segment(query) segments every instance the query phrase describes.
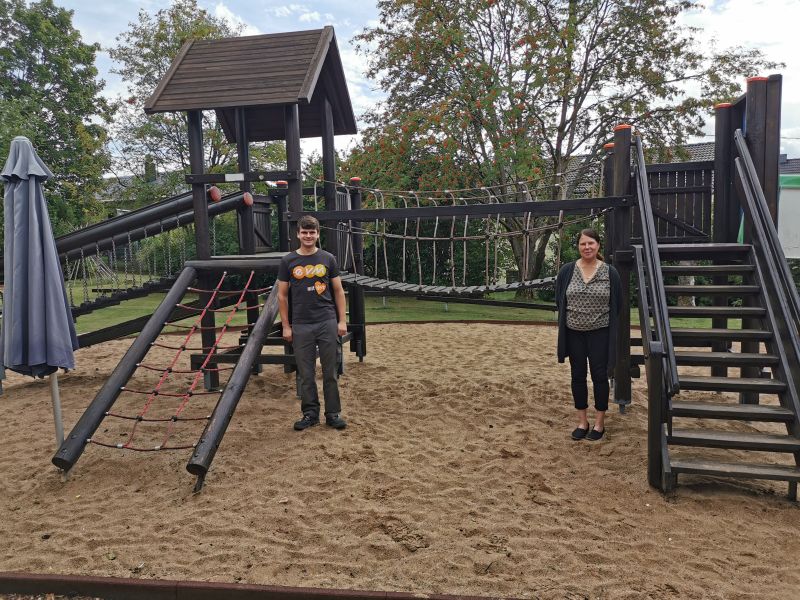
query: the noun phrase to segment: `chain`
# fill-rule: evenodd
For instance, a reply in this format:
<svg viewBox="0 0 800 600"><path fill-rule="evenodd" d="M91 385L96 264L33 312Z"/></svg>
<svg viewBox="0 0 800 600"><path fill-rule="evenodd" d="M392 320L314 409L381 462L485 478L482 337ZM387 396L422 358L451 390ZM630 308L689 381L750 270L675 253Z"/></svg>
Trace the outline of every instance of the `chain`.
<svg viewBox="0 0 800 600"><path fill-rule="evenodd" d="M86 262L83 249L81 246L80 253L80 257L82 274L83 292L84 302L89 303L88 283L86 269Z"/></svg>
<svg viewBox="0 0 800 600"><path fill-rule="evenodd" d="M112 236L111 241L112 247L109 260L112 271L112 280L115 292L119 289L119 282L117 270L116 265L116 247L115 242Z"/></svg>
<svg viewBox="0 0 800 600"><path fill-rule="evenodd" d="M183 268L186 262L187 257L186 254L186 233L184 229L181 225L180 220L178 215L176 215L176 230L179 236L180 250L180 268Z"/></svg>
<svg viewBox="0 0 800 600"><path fill-rule="evenodd" d="M75 306L73 295L73 279L68 256L66 254L64 255L65 261L65 271L67 275L68 285L68 293L70 306L73 307Z"/></svg>

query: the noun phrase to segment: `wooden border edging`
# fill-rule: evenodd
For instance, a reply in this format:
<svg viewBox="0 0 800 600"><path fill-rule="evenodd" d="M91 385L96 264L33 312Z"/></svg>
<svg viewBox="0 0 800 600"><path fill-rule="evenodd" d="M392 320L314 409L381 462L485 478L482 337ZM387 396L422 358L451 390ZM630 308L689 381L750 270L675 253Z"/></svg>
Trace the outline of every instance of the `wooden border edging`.
<svg viewBox="0 0 800 600"><path fill-rule="evenodd" d="M0 593L79 595L119 600L340 600L352 598L361 599L412 600L494 600L489 597L481 596L449 595L378 591L292 587L214 582L163 580L84 576L32 574L16 572L0 572Z"/></svg>

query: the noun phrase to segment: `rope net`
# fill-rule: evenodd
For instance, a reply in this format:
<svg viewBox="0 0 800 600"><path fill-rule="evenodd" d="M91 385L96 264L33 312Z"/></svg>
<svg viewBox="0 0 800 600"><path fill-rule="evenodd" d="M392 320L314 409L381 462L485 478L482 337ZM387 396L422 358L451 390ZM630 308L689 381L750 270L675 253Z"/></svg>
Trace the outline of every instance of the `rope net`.
<svg viewBox="0 0 800 600"><path fill-rule="evenodd" d="M166 324L161 336L156 340L129 380L120 390L120 395L90 443L105 447L144 452L193 448L202 431L197 429L197 422L207 421L227 382L222 380L218 389L207 391L203 385L205 374L212 373L230 375L234 365L214 362L222 353L242 351L241 333L249 326L232 325L236 316L246 314L248 297L269 292L271 288L251 287L256 273L251 271L242 289L236 290L234 303L223 309L215 308L221 297L231 290L221 290L229 274L223 272L213 289L186 288L192 292L200 292L203 305L190 323ZM201 324L212 311L227 313L221 326L209 327ZM207 344L199 340L205 332L206 338L213 329L213 343ZM185 423L192 423L193 427L181 427Z"/></svg>

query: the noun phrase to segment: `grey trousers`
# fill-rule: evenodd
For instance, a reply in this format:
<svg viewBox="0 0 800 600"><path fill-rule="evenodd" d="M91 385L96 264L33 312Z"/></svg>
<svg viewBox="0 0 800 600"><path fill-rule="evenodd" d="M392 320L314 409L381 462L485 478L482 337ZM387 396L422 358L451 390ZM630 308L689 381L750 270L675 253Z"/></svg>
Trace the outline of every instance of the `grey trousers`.
<svg viewBox="0 0 800 600"><path fill-rule="evenodd" d="M323 392L325 403L325 413L339 413L341 409L337 378L337 353L338 345L336 320L331 320L310 324L292 324L293 346L297 367L301 400L301 410L304 415L320 416L320 404L315 378L316 350L318 346L323 376Z"/></svg>

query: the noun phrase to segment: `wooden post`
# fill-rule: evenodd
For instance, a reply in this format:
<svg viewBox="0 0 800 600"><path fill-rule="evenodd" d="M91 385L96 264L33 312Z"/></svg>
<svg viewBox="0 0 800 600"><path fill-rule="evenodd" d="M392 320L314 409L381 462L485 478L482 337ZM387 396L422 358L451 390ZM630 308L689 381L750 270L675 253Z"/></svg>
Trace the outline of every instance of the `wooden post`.
<svg viewBox="0 0 800 600"><path fill-rule="evenodd" d="M662 425L665 421L664 403L663 368L663 350L660 342L656 342L650 345L650 352L645 362L648 390L648 481L651 486L661 490L662 484L662 448L661 443Z"/></svg>
<svg viewBox="0 0 800 600"><path fill-rule="evenodd" d="M366 334L364 290L362 286L353 285L349 288L350 330L354 333L350 345L351 352L355 352L361 362L366 354ZM360 275L364 275L363 253L363 235L357 232L353 237L354 272ZM352 210L360 210L362 204L361 179L353 176L350 180L350 197ZM353 225L356 230L360 229L361 221L354 221Z"/></svg>
<svg viewBox="0 0 800 600"><path fill-rule="evenodd" d="M730 170L729 182L730 182L728 207L729 205L728 238L728 242L737 242L742 214L743 198L740 197L738 188L734 185L735 176L734 161L737 155L737 151L733 142L733 135L736 129L745 129L745 110L747 102L746 96L742 96L737 101L732 104L730 119L730 145L728 149Z"/></svg>
<svg viewBox="0 0 800 600"><path fill-rule="evenodd" d="M733 145L733 131L731 127L732 107L730 103L715 104L715 143L714 166L714 190L713 229L712 238L715 243L727 243L734 242L736 238L730 239L731 195L732 168L731 155L731 149ZM738 222L738 206L735 216Z"/></svg>
<svg viewBox="0 0 800 600"><path fill-rule="evenodd" d="M613 196L613 165L614 143L604 144L603 148L606 154L603 160L603 196ZM613 234L614 212L606 214L604 220L605 224L604 241L604 248L606 255L613 256Z"/></svg>
<svg viewBox="0 0 800 600"><path fill-rule="evenodd" d="M208 210L204 183L194 183L192 186L195 220L196 256L198 260L208 260L211 256L211 243ZM201 111L189 111L187 115L188 119L188 131L191 174L204 175L204 160L202 118ZM202 345L204 349L212 348L216 339L215 328L215 313L207 310L201 321L202 329L201 333ZM206 390L210 391L219 387L219 375L217 371L206 371L204 375L204 385ZM215 286L210 275L204 274L198 277L201 289L209 290ZM204 306L210 299L210 293L200 293L200 299ZM212 368L216 367L217 363L209 363L207 367Z"/></svg>
<svg viewBox="0 0 800 600"><path fill-rule="evenodd" d="M712 239L716 243L726 243L735 242L735 238L730 237L733 229L732 224L734 220L738 223L739 208L731 206L733 197L731 186L732 176L731 149L733 145L733 131L731 127L732 107L731 103L720 103L715 106L714 202ZM711 366L711 376L727 377L728 369L722 365ZM723 317L712 317L712 328L726 329L729 321ZM728 342L715 342L711 347L713 352L726 352L729 346ZM713 306L727 306L728 297L719 295L713 298ZM724 285L728 283L728 276L714 276L713 281L715 285Z"/></svg>
<svg viewBox="0 0 800 600"><path fill-rule="evenodd" d="M322 140L322 155L324 186L325 210L336 210L336 159L334 139L334 127L332 109L329 99L325 96L322 103L321 110ZM346 259L339 251L338 225L336 231L328 230L325 237L324 246L328 252L336 256L340 266L344 265Z"/></svg>
<svg viewBox="0 0 800 600"><path fill-rule="evenodd" d="M769 211L776 229L778 225L779 201L779 171L780 139L782 80L782 75L770 75L766 85L765 122L765 147L763 188Z"/></svg>
<svg viewBox="0 0 800 600"><path fill-rule="evenodd" d="M239 238L239 248L240 254L252 255L255 251L255 231L253 206L243 202L237 211ZM245 173L250 171L250 162L249 143L245 115L245 109L238 106L235 110L235 119L237 146L238 166L240 172ZM243 192L252 192L251 181L242 181L239 188Z"/></svg>
<svg viewBox="0 0 800 600"><path fill-rule="evenodd" d="M759 182L763 189L765 173L766 139L766 119L767 77L749 77L747 81L747 86L745 112L745 136ZM759 396L758 392L741 392L740 397L740 404L759 404ZM755 378L759 377L761 371L759 367L743 367L740 372L742 377ZM745 341L741 345L741 352L754 353L759 352L759 342ZM759 319L743 318L742 327L748 329L760 329ZM756 299L745 297L742 302L744 306L757 306ZM752 241L747 220L745 220L745 242ZM741 189L741 185L736 185L737 189Z"/></svg>
<svg viewBox="0 0 800 600"><path fill-rule="evenodd" d="M290 247L289 238L289 225L285 218L287 210L287 196L284 194L275 194L274 198L277 209L278 235L278 248L280 252L288 252ZM288 182L281 180L276 182L278 189L285 190L288 186Z"/></svg>
<svg viewBox="0 0 800 600"><path fill-rule="evenodd" d="M206 260L210 258L211 252L210 232L205 185L201 183L192 183L193 208L195 215L195 225L196 253L197 259ZM189 111L187 114L190 163L192 174L204 175L204 159L202 117L200 111Z"/></svg>
<svg viewBox="0 0 800 600"><path fill-rule="evenodd" d="M301 166L301 157L299 123L299 109L297 104L290 104L285 107L285 136L287 160L287 170L299 173ZM288 209L295 214L303 211L302 182L299 177L288 181ZM288 233L290 249L295 249L299 247L299 242L296 236L296 223L290 223Z"/></svg>
<svg viewBox="0 0 800 600"><path fill-rule="evenodd" d="M243 202L237 210L239 254L250 255L255 254L255 230L253 206ZM249 141L244 107L237 107L234 112L237 146L238 169L242 173L250 172L250 164ZM258 310L254 307L258 306L258 295L247 293L246 304L248 308L246 318L251 332L253 326L258 318ZM240 190L245 193L252 193L252 186L250 181L241 181ZM261 372L262 364L256 363L253 370L256 374Z"/></svg>
<svg viewBox="0 0 800 600"><path fill-rule="evenodd" d="M613 264L618 271L621 279L622 295L618 337L617 360L614 376L615 383L613 393L613 401L620 405L621 412L631 401L630 344L630 312L629 308L630 286L630 279L632 263L631 238L631 210L629 205L615 209L616 216L613 229ZM631 194L631 125L621 124L614 128L613 193L617 196L626 196Z"/></svg>

